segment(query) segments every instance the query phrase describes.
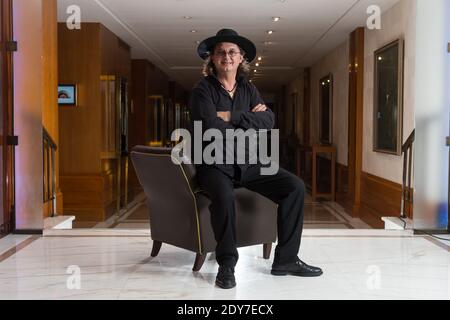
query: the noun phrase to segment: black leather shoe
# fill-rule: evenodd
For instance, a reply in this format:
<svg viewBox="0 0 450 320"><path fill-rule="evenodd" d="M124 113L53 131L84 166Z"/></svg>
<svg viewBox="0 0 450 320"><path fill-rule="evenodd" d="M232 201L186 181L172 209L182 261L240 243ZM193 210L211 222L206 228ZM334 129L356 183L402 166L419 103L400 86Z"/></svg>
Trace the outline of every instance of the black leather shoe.
<svg viewBox="0 0 450 320"><path fill-rule="evenodd" d="M219 269L216 279L216 282L215 282L217 286L223 289L230 289L235 287L236 283L234 273L234 268L232 267L220 266Z"/></svg>
<svg viewBox="0 0 450 320"><path fill-rule="evenodd" d="M290 275L304 277L315 277L319 276L323 274L323 272L320 268L316 267L310 266L305 263L298 258L295 262L284 264L273 264L271 274L277 276L283 276Z"/></svg>

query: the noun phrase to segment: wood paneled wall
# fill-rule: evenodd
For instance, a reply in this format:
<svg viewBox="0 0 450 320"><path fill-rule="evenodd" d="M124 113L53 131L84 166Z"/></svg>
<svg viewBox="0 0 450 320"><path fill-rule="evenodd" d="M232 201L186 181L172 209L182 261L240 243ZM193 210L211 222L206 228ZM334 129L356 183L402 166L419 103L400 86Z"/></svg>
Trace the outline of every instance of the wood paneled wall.
<svg viewBox="0 0 450 320"><path fill-rule="evenodd" d="M44 31L43 36L43 52L45 53L42 58L43 66L43 81L44 85L42 97L43 112L43 124L47 131L55 142L58 144L58 105L56 97L57 97L58 73L58 42L57 38L58 34L57 19L57 13L56 0L43 1L43 8L42 12L43 16L42 22Z"/></svg>
<svg viewBox="0 0 450 320"><path fill-rule="evenodd" d="M99 25L100 31L100 49L101 69L102 75L119 75L131 81L131 57L129 45L123 41L105 27L103 25Z"/></svg>
<svg viewBox="0 0 450 320"><path fill-rule="evenodd" d="M58 117L59 111L57 99L58 73L58 36L57 13L57 5L56 0L47 0L42 2L43 10L42 9L43 19L43 28L45 31L43 34L43 74L43 83L44 85L42 99L43 126L55 142L59 147L59 121ZM57 202L56 214L63 214L63 195L60 190L59 167L59 149L56 150L56 180ZM50 216L51 212L51 206L44 204L44 217Z"/></svg>
<svg viewBox="0 0 450 320"><path fill-rule="evenodd" d="M349 80L349 94L348 135L349 139L348 148L348 175L348 198L352 205L351 213L353 217L359 217L361 200L362 160L363 138L364 81L364 36L365 29L361 26L351 33L350 38L349 63L350 67Z"/></svg>
<svg viewBox="0 0 450 320"><path fill-rule="evenodd" d="M60 155L61 159L60 168L61 173L65 175L96 173L101 172L101 163L99 158L100 150L100 123L101 119L100 108L100 76L101 72L100 29L100 24L82 24L81 30L68 30L66 24L60 23L58 27L59 61L59 83L77 84L78 90L78 105L74 107L64 106L60 108L59 118L60 130Z"/></svg>
<svg viewBox="0 0 450 320"><path fill-rule="evenodd" d="M18 43L18 50L14 54L14 133L19 136L19 144L15 149L15 171L16 229L23 231L35 231L42 230L44 226L43 218L49 214L48 207L43 204L43 126L47 129L53 140L58 143L58 114L59 110L56 103L57 73L57 21L56 17L57 5L56 0L38 0L34 1L20 0L13 0L14 23L14 38ZM61 207L62 196L59 192L57 212L62 214ZM57 185L59 180L57 175Z"/></svg>
<svg viewBox="0 0 450 320"><path fill-rule="evenodd" d="M131 148L137 145L143 145L146 143L145 138L145 111L148 101L147 99L149 90L149 86L148 75L150 67L150 63L146 60L132 60L132 86L131 91L132 107L132 111L130 114L129 143Z"/></svg>
<svg viewBox="0 0 450 320"><path fill-rule="evenodd" d="M132 86L131 91L132 107L130 112L129 141L130 148L139 145L145 145L146 130L145 123L147 102L148 104L149 80L148 75L150 67L150 63L146 60L132 60ZM134 193L138 193L142 191L140 184L133 166L130 167L130 187Z"/></svg>
<svg viewBox="0 0 450 320"><path fill-rule="evenodd" d="M68 30L65 24L58 24L59 48L59 83L78 84L78 107L60 107L60 115L59 122L60 126L61 164L61 187L65 195L64 207L65 211L76 215L76 221L87 221L98 222L107 219L114 211L117 198L117 159L102 159L102 124L100 79L102 75L111 75L124 78L131 84L131 56L129 46L122 41L105 27L98 23L83 23L80 30ZM122 175L121 185L124 184Z"/></svg>
<svg viewBox="0 0 450 320"><path fill-rule="evenodd" d="M175 103L187 104L188 100L188 92L180 85L172 80L162 71L146 60L140 59L132 60L131 68L132 80L131 96L132 102L132 112L130 112L129 125L129 144L130 148L139 145L146 145L148 141L146 141L146 109L149 103L149 96L155 95L159 96L163 96L165 100L170 99ZM134 169L130 163L130 186L135 194L142 191Z"/></svg>
<svg viewBox="0 0 450 320"><path fill-rule="evenodd" d="M401 196L402 186L398 184L367 173L363 171L361 186L361 206L359 218L372 227L380 229L384 229L384 222L380 219L383 217L399 217L401 212ZM350 213L353 205L346 195L346 191L348 188L348 167L338 164L337 167L336 179L337 183L336 188L336 201ZM405 213L411 216L411 204L407 204Z"/></svg>
<svg viewBox="0 0 450 320"><path fill-rule="evenodd" d="M101 57L101 75L115 75L126 80L128 84L128 103L130 104L131 92L130 88L132 84L131 71L131 47L119 38L104 26L100 24L100 41L101 45L100 49ZM115 203L117 199L117 173L118 159L102 159L101 163L104 182L104 190L103 188L105 211L107 216L113 213L115 208ZM125 159L120 159L121 163L121 173L120 180L121 186L120 190L122 202L125 202ZM127 198L129 203L136 194L133 192L133 188L128 188L128 193ZM128 126L130 129L130 120L128 120ZM130 180L126 181L130 186ZM130 105L127 105L128 108L130 112Z"/></svg>
<svg viewBox="0 0 450 320"><path fill-rule="evenodd" d="M384 228L384 223L381 219L382 217L393 216L400 216L401 202L401 196L402 186L398 184L372 175L367 173L363 172L362 176L361 191L361 203L360 218L374 228Z"/></svg>
<svg viewBox="0 0 450 320"><path fill-rule="evenodd" d="M337 162L336 167L336 202L340 204L346 211L346 212L351 213L352 209L352 203L348 195L349 183L349 176L348 167Z"/></svg>

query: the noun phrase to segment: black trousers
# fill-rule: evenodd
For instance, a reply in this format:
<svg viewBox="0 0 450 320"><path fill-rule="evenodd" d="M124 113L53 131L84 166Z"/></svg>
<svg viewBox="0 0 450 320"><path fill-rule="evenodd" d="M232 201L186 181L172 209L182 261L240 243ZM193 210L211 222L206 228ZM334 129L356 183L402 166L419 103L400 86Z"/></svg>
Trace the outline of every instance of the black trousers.
<svg viewBox="0 0 450 320"><path fill-rule="evenodd" d="M272 176L261 175L261 165L253 165L242 171L236 166L234 177L231 177L216 167L212 166L205 166L198 168L198 178L201 188L209 195L211 202L210 208L212 226L217 243L216 252L216 259L220 266L235 266L239 257L236 244L235 211L235 201L234 190L236 186L246 188L265 196L279 205L277 221L278 244L275 250L275 263L287 263L295 261L300 247L301 237L303 228L305 185L301 179L289 172L281 168L277 174Z"/></svg>

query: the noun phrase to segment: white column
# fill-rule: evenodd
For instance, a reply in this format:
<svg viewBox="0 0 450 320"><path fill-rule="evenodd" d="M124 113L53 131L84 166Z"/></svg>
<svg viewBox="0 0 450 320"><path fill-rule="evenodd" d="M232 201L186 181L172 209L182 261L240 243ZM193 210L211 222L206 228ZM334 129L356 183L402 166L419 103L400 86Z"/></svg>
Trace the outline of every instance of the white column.
<svg viewBox="0 0 450 320"><path fill-rule="evenodd" d="M446 137L450 135L449 129L450 55L448 51L448 43L450 43L450 0L417 0L416 69L416 91L415 95L416 105L415 115L416 127L415 158L415 179L414 228L420 230L428 230L447 229L448 185L449 150L446 146Z"/></svg>
<svg viewBox="0 0 450 320"><path fill-rule="evenodd" d="M43 76L42 71L43 59L42 54L42 0L13 0L13 28L14 38L18 45L18 51L14 53L14 130L19 139L19 144L16 148L15 171L16 183L15 187L16 197L16 230L42 230L44 225L43 220L43 190L42 113Z"/></svg>

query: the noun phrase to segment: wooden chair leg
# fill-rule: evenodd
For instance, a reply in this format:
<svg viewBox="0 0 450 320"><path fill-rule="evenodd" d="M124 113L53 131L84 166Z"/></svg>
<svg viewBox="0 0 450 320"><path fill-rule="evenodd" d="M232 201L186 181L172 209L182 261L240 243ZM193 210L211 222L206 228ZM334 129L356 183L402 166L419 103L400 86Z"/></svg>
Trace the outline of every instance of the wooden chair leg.
<svg viewBox="0 0 450 320"><path fill-rule="evenodd" d="M153 241L153 246L152 250L151 257L156 257L158 255L162 245L162 242L158 241Z"/></svg>
<svg viewBox="0 0 450 320"><path fill-rule="evenodd" d="M197 254L196 257L195 262L193 267L193 271L196 272L200 271L206 259L207 255L208 254Z"/></svg>
<svg viewBox="0 0 450 320"><path fill-rule="evenodd" d="M270 260L270 257L272 249L272 243L267 243L269 244L264 244L263 251L263 255L264 259L268 260L269 258Z"/></svg>

